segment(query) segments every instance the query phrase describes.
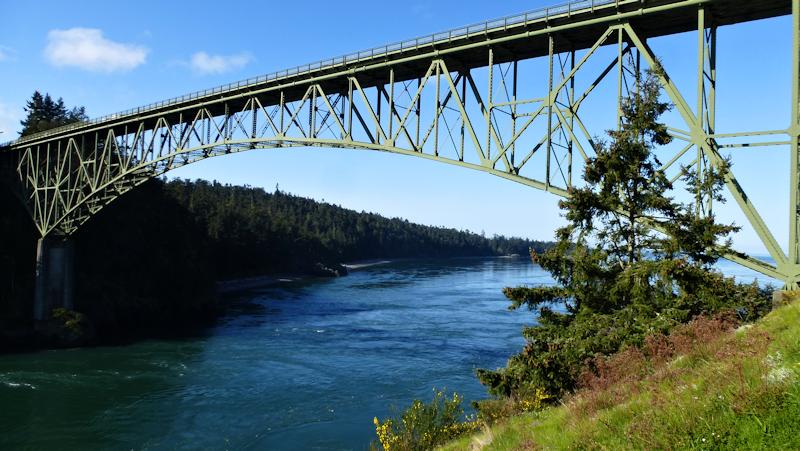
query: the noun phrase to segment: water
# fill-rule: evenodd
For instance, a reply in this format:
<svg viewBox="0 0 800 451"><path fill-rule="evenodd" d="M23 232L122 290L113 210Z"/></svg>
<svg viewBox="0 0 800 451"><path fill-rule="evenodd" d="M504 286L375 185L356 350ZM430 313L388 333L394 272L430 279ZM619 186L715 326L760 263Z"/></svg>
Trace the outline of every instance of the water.
<svg viewBox="0 0 800 451"><path fill-rule="evenodd" d="M769 285L776 289L780 289L783 285L783 282L761 274L735 263L725 260L719 260L716 265L718 269L728 276L736 278L740 283L751 283L754 281L758 282L761 286ZM758 256L757 258L765 262L774 266L776 261L768 256Z"/></svg>
<svg viewBox="0 0 800 451"><path fill-rule="evenodd" d="M433 386L459 391L469 400L485 397L485 390L474 378L475 367L499 367L523 344L520 329L534 319L527 311L510 312L500 290L504 286L548 281L547 276L526 259L465 259L434 262L401 262L367 268L343 278L279 284L239 296L231 310L207 336L179 341L148 341L128 346L54 351L0 357L0 448L28 445L41 448L212 449L364 449L375 434L371 419L392 414L391 407L404 408L414 398L430 399Z"/></svg>
<svg viewBox="0 0 800 451"><path fill-rule="evenodd" d="M365 449L374 435L372 418L393 414L392 407L405 408L413 398L431 399L433 386L457 391L469 401L487 396L474 376L474 368L503 366L507 358L522 347L521 328L535 319L528 311L507 311L508 303L499 290L506 285L549 283L547 275L526 259L463 259L425 262L400 262L367 268L344 278L285 283L239 295L227 315L204 337L175 341L151 340L127 346L49 351L22 355L0 356L0 449L27 447L45 449ZM752 273L722 262L722 268L752 281Z"/></svg>

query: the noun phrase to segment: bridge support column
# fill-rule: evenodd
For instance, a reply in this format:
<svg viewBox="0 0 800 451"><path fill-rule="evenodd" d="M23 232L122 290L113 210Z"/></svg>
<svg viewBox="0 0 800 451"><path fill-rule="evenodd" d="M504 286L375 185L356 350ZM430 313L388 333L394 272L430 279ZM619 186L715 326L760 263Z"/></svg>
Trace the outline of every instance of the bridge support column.
<svg viewBox="0 0 800 451"><path fill-rule="evenodd" d="M53 309L61 307L72 310L74 306L73 292L74 286L74 252L72 240L59 236L46 236L38 240L37 247L35 296L34 303L34 318L36 322L45 321L51 318Z"/></svg>
<svg viewBox="0 0 800 451"><path fill-rule="evenodd" d="M791 120L788 130L790 145L790 199L789 214L790 218L788 255L789 277L786 281L786 289L793 290L800 288L800 0L792 0L792 70Z"/></svg>

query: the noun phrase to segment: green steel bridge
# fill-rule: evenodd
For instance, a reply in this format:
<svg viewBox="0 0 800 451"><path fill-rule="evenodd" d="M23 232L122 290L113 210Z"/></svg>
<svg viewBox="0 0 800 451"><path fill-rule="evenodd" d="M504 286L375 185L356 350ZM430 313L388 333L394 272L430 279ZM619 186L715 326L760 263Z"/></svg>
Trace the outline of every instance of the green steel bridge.
<svg viewBox="0 0 800 451"><path fill-rule="evenodd" d="M729 192L775 263L771 264L738 252L727 258L785 283L788 290L800 285L800 183L798 179L800 131L800 0L582 0L425 36L221 86L25 137L4 145L0 152L17 187L41 235L37 253L36 319L45 319L54 305L71 307L72 262L69 238L84 222L131 189L170 170L211 157L260 148L317 147L363 149L413 156L481 171L561 196L568 196L574 174L595 151L590 117L582 117L582 107L601 86L611 84L616 101L609 105L608 116L619 121L619 101L628 95L643 64L651 67L660 63L648 41L670 34L696 32L696 45L686 49L686 56L696 60L696 83L691 92L696 101L690 104L665 67L660 80L680 119L669 127L678 144L662 152L663 169L675 181L687 166L701 175L722 161L722 149L751 146L784 146L789 148L790 198L788 255L782 248L735 176L735 166L726 179ZM716 53L718 27L789 14L793 15L791 67L791 123L775 125L774 130L717 132L715 116L717 72ZM706 213L714 207L710 198L697 198L697 204Z"/></svg>

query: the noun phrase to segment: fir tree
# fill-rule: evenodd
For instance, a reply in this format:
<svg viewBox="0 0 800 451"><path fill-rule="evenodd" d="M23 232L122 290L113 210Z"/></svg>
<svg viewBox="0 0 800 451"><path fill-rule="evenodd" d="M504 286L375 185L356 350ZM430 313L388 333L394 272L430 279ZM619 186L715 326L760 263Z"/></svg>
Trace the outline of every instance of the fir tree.
<svg viewBox="0 0 800 451"><path fill-rule="evenodd" d="M712 266L729 248L728 235L739 228L732 225L719 224L711 212L700 210L694 203L682 204L668 195L673 186L662 172L654 150L672 141L666 127L659 119L671 106L661 100L657 72L649 70L637 83L634 94L623 102L621 129L608 132L610 140L597 145L597 156L586 162L583 188L572 189L570 198L560 202L568 225L556 231L557 245L540 255L532 252L533 259L558 282L553 286L506 288L503 293L512 301L512 310L524 306L539 313L538 324L523 331L527 341L525 349L510 360L507 368L497 371L479 370L479 378L494 394L512 396L543 389L555 399L572 389L585 360L597 354L611 354L625 346L639 344L646 334L665 331L702 313L738 308L742 315L756 316L764 311L764 294L754 286L742 287L713 270ZM687 168L681 168L690 192L724 201L720 193L729 164L725 163L699 177Z"/></svg>
<svg viewBox="0 0 800 451"><path fill-rule="evenodd" d="M23 128L19 136L25 136L76 122L85 121L88 119L84 107L75 107L68 110L62 98L54 101L49 94L42 95L39 91L35 91L30 100L26 102L24 109L27 115L20 123Z"/></svg>

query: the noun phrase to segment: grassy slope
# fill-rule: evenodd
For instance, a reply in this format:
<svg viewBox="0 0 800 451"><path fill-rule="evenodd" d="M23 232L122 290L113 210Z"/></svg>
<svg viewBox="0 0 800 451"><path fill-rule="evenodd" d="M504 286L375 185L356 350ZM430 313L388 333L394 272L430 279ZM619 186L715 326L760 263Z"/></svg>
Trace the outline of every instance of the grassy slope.
<svg viewBox="0 0 800 451"><path fill-rule="evenodd" d="M672 361L642 381L605 390L580 393L563 405L540 412L521 415L480 434L453 442L444 449L610 449L800 449L800 301L775 310L752 327L745 327L719 337L716 343L692 343L692 351Z"/></svg>

